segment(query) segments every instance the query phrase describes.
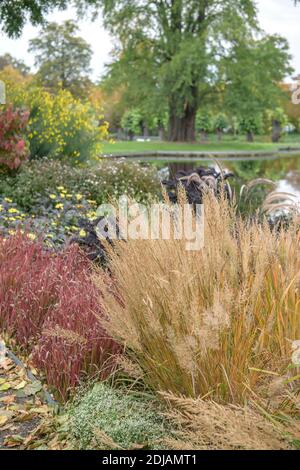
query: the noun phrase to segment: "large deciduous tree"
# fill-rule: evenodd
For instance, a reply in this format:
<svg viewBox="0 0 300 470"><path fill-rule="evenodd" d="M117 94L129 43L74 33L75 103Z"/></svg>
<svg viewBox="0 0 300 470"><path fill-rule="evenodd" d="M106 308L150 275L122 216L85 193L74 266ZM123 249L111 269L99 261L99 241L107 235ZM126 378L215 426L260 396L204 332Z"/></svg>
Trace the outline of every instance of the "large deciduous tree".
<svg viewBox="0 0 300 470"><path fill-rule="evenodd" d="M54 8L58 8L62 9L66 8L68 4L73 3L85 6L91 4L95 4L102 0L72 0L48 0L1 0L0 5L0 28L10 36L19 36L21 33L24 26L28 20L34 25L38 25L43 23L47 13L51 12ZM291 0L296 6L300 1L300 0ZM237 3L246 3L248 0L242 0ZM128 5L130 6L130 1L128 0ZM201 0L197 1L200 5ZM222 0L221 0L217 3L222 3Z"/></svg>
<svg viewBox="0 0 300 470"><path fill-rule="evenodd" d="M257 25L256 6L253 0L191 0L187 2L180 0L97 0L88 1L102 7L105 24L117 40L114 51L114 59L109 68L109 75L127 85L128 93L133 99L143 103L144 108L159 110L167 109L169 114L169 141L195 141L195 123L197 110L206 104L207 100L215 100L213 95L223 90L219 85L225 82L221 74L224 72L223 59L232 56L232 52L241 45L253 41L254 35L260 33ZM273 78L269 85L274 86ZM260 69L265 66L261 62Z"/></svg>
<svg viewBox="0 0 300 470"><path fill-rule="evenodd" d="M30 41L30 51L35 54L35 65L39 67L38 73L38 77L42 84L51 90L60 88L67 89L72 92L75 96L84 96L90 83L88 76L90 72L90 65L92 54L92 50L85 40L78 36L77 37L78 27L73 21L69 20L60 25L56 23L50 23L45 26L38 37Z"/></svg>

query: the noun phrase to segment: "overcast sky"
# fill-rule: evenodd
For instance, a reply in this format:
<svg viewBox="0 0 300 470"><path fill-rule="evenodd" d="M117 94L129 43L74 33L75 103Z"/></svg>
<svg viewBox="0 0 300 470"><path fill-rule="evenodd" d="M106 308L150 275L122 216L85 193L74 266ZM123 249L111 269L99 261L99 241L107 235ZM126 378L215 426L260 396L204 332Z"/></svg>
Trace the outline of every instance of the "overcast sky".
<svg viewBox="0 0 300 470"><path fill-rule="evenodd" d="M260 24L267 33L277 33L287 38L289 42L291 53L293 57L292 65L299 75L300 71L300 4L296 9L292 0L256 0L258 7ZM79 22L82 37L91 45L94 52L92 66L94 79L99 78L104 69L104 65L109 61L109 54L112 47L112 40L102 26L101 19L94 22L86 19ZM34 59L28 52L28 43L30 39L38 35L39 28L35 28L30 25L27 25L21 38L17 40L8 39L4 34L0 33L0 55L8 52L17 58L22 59L29 65L33 66ZM61 22L67 19L76 18L75 11L70 8L66 11L62 12L55 12L48 16L49 21Z"/></svg>

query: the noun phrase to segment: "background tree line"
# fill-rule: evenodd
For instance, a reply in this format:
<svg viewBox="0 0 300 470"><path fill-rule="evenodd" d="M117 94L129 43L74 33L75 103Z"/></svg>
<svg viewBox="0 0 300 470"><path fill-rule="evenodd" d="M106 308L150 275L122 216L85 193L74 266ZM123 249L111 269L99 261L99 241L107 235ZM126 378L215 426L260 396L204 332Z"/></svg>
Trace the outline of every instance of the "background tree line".
<svg viewBox="0 0 300 470"><path fill-rule="evenodd" d="M134 134L147 134L153 128L170 141L195 141L197 132L208 132L199 127L199 112L202 117L208 109L215 115L214 120L221 116L238 123L238 130L245 132L249 141L261 128L261 121L272 115L273 138L278 137L286 120L278 110L289 98L287 91L279 85L287 75L291 74L290 57L287 41L278 35L267 35L259 28L255 1L251 0L191 0L187 2L179 0L75 0L78 10L89 7L94 14L102 13L106 27L115 38L115 46L111 62L101 83L96 86L89 79L91 54L90 46L78 35L78 29L73 21L68 21L61 25L53 23L44 25L41 35L30 42L30 51L35 54L35 63L39 70L35 78L48 89L52 91L62 88L83 99L92 94L95 100L101 100L113 128L124 127L130 139ZM27 18L34 24L42 24L46 14L55 7L64 8L70 3L63 0L46 1L36 0L21 3L4 0L0 7L0 25L11 36L20 34ZM229 127L220 122L220 126L215 129L219 136ZM20 69L20 64L10 64Z"/></svg>

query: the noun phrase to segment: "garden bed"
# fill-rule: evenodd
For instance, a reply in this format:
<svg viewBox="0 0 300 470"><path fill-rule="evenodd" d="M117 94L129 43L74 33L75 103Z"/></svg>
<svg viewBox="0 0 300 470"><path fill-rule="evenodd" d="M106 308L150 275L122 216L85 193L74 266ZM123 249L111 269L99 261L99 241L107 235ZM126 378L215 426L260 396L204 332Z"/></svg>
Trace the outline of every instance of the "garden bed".
<svg viewBox="0 0 300 470"><path fill-rule="evenodd" d="M187 447L194 449L299 449L299 317L298 282L299 260L298 240L299 222L296 216L287 227L274 230L263 220L243 218L221 190L204 196L205 222L205 249L194 252L186 251L185 240L129 240L116 244L109 253L108 266L96 266L77 245L66 243L70 235L62 224L69 210L78 203L80 214L84 213L85 203L98 198L90 199L93 190L102 192L92 178L88 184L86 179L95 169L72 169L45 161L40 167L32 163L15 176L3 178L5 191L2 200L2 237L0 241L0 329L39 373L48 390L61 405L60 415L55 415L41 402L22 404L12 395L3 412L4 444L21 448L78 449L181 449ZM126 169L132 177L134 193L156 200L156 182L150 197L140 189L153 173L129 168L123 162L117 167L119 174ZM26 223L28 217L39 219L37 207L47 210L46 220L56 222L53 243L49 243L49 237ZM14 395L30 385L17 368L11 380L2 374L2 381ZM30 427L5 428L19 422L19 413L32 416ZM81 180L74 192L72 178ZM31 412L38 405L43 411ZM11 187L6 183L16 177ZM63 173L64 186L59 179Z"/></svg>

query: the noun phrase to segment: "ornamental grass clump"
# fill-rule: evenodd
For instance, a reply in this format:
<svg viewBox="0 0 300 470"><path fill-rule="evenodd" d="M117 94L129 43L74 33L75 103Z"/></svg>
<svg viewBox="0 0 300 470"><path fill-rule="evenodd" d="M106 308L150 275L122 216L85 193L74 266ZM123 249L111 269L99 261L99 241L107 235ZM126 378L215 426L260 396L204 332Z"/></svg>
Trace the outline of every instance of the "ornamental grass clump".
<svg viewBox="0 0 300 470"><path fill-rule="evenodd" d="M95 316L95 312L99 309L98 294L97 289L89 273L85 270L78 270L69 283L65 278L60 286L59 296L56 304L53 308L50 315L44 322L41 335L33 354L33 360L36 366L45 372L48 383L52 385L56 396L64 400L69 396L71 391L78 385L79 381L91 377L102 379L106 378L113 370L115 365L114 356L120 353L121 349L107 334ZM105 314L101 312L101 317Z"/></svg>
<svg viewBox="0 0 300 470"><path fill-rule="evenodd" d="M46 316L57 300L57 277L53 275L54 258L50 252L44 251L41 243L32 241L29 233L24 235L19 232L13 237L0 240L0 328L16 338L19 345L25 349L29 349L39 333Z"/></svg>
<svg viewBox="0 0 300 470"><path fill-rule="evenodd" d="M219 201L208 193L204 199L204 248L198 251L186 251L186 240L130 240L117 246L111 254L111 270L122 301L118 300L113 289L105 287L103 279L98 280L104 293L104 307L110 316L105 325L110 334L124 345L127 353L143 371L145 381L152 389L193 397L206 397L221 403L242 403L255 393L280 407L289 394L299 392L299 365L292 363L293 342L300 339L300 316L299 283L300 256L299 245L300 233L295 220L286 231L272 231L267 223L246 222L238 217L233 206L223 196Z"/></svg>
<svg viewBox="0 0 300 470"><path fill-rule="evenodd" d="M166 413L176 431L167 441L168 448L179 450L187 449L194 450L283 450L299 448L300 422L286 418L282 421L268 418L266 414L260 412L255 405L249 406L239 406L231 404L222 405L211 400L193 399L165 393L161 395L169 406L169 411Z"/></svg>
<svg viewBox="0 0 300 470"><path fill-rule="evenodd" d="M65 400L80 381L92 376L104 378L114 369L114 355L122 350L108 335L98 320L105 314L99 307L98 291L92 279L93 273L92 265L75 244L59 253L44 249L42 240L32 240L31 234L18 232L14 236L0 240L0 331L5 331L24 352L31 353L34 365L44 372L47 383L57 398Z"/></svg>

